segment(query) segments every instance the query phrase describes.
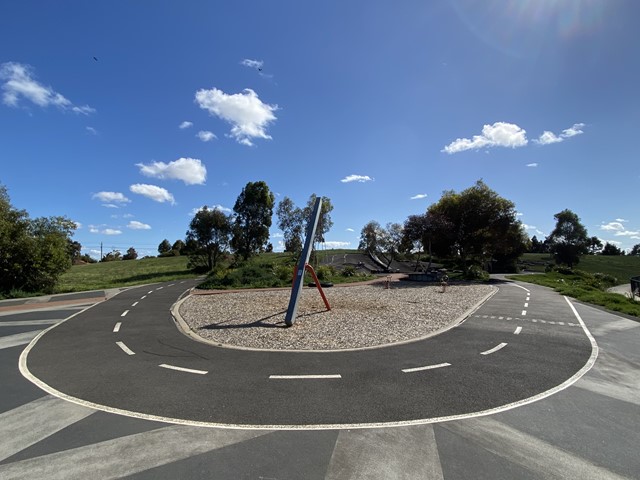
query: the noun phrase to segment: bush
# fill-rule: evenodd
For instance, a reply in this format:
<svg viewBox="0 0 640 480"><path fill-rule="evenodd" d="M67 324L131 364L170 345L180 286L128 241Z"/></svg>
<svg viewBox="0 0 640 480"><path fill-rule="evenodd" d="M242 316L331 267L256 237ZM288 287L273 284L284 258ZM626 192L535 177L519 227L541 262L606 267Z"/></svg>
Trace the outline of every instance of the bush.
<svg viewBox="0 0 640 480"><path fill-rule="evenodd" d="M357 272L355 267L351 265L347 265L342 269L341 274L344 277L353 277L357 275Z"/></svg>
<svg viewBox="0 0 640 480"><path fill-rule="evenodd" d="M483 269L478 266L471 266L467 271L463 277L467 280L479 280L484 281L489 279L489 274Z"/></svg>
<svg viewBox="0 0 640 480"><path fill-rule="evenodd" d="M329 280L336 275L336 271L335 267L331 266L320 266L315 270L317 276L320 281Z"/></svg>

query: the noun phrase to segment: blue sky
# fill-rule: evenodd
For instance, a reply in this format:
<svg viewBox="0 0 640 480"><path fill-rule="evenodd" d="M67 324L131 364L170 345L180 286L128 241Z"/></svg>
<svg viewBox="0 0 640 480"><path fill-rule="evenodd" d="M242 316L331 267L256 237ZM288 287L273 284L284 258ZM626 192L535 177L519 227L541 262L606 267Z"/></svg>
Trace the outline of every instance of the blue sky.
<svg viewBox="0 0 640 480"><path fill-rule="evenodd" d="M369 221L401 222L439 200L443 190L463 190L481 179L502 196L514 202L529 235L542 238L554 228L554 214L568 207L578 214L589 233L626 249L640 242L638 136L640 121L640 3L632 0L463 0L186 2L38 2L23 0L0 5L0 182L8 188L13 204L35 216L65 215L80 224L75 236L87 252L135 247L139 254L156 254L160 241L183 239L194 210L205 205L231 209L246 182L265 180L278 200L286 196L303 206L311 193L331 197L334 207L327 246L357 248L360 229ZM272 241L277 250L281 239L273 218Z"/></svg>

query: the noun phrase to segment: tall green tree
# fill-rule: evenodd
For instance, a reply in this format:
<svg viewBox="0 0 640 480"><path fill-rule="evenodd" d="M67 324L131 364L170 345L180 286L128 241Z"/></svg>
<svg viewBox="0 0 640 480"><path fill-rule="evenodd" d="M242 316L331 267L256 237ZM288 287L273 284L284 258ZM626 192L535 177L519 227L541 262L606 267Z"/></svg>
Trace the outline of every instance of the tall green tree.
<svg viewBox="0 0 640 480"><path fill-rule="evenodd" d="M284 238L284 251L292 253L295 256L299 255L303 247L303 242L302 238L304 231L304 223L303 212L300 208L295 206L294 202L288 197L284 197L278 204L276 211L277 223L278 228L283 232Z"/></svg>
<svg viewBox="0 0 640 480"><path fill-rule="evenodd" d="M589 239L586 228L582 225L578 216L568 208L554 215L556 222L556 226L547 239L550 247L550 251L554 256L556 263L566 265L570 268L579 263L580 257L588 252Z"/></svg>
<svg viewBox="0 0 640 480"><path fill-rule="evenodd" d="M393 260L396 259L402 247L403 241L403 226L398 223L388 223L386 228L381 226L377 221L370 221L362 228L358 249L367 253L373 257L384 263L385 270L389 268Z"/></svg>
<svg viewBox="0 0 640 480"><path fill-rule="evenodd" d="M138 255L138 254L134 247L130 247L124 255L122 256L122 260L133 260L137 259Z"/></svg>
<svg viewBox="0 0 640 480"><path fill-rule="evenodd" d="M314 243L324 243L326 233L328 233L333 225L333 222L331 218L331 213L334 208L329 197L322 196L321 210L315 234ZM318 197L314 192L310 196L306 206L303 210L303 230L305 229L310 217L313 212L313 208Z"/></svg>
<svg viewBox="0 0 640 480"><path fill-rule="evenodd" d="M160 255L161 256L165 255L171 252L172 246L168 239L164 239L159 245L158 247L158 251Z"/></svg>
<svg viewBox="0 0 640 480"><path fill-rule="evenodd" d="M589 238L587 243L588 251L590 254L594 254L598 253L603 249L603 245L601 241L598 237L594 236L593 236Z"/></svg>
<svg viewBox="0 0 640 480"><path fill-rule="evenodd" d="M459 193L452 191L445 191L439 201L428 208L427 217L433 229L433 239L432 246L434 253L440 257L452 257L458 259L465 271L469 272L472 267L489 265L496 271L515 271L517 258L526 251L528 240L521 223L517 219L514 203L501 197L480 179L475 185Z"/></svg>
<svg viewBox="0 0 640 480"><path fill-rule="evenodd" d="M235 217L231 245L235 252L245 260L264 249L269 239L269 229L271 225L275 198L265 181L246 183L234 206Z"/></svg>
<svg viewBox="0 0 640 480"><path fill-rule="evenodd" d="M190 245L189 252L189 268L202 271L212 271L217 265L219 260L224 253L228 251L232 228L232 222L231 217L225 214L220 209L208 209L206 206L196 213L190 224L189 229L186 234L187 245Z"/></svg>
<svg viewBox="0 0 640 480"><path fill-rule="evenodd" d="M640 244L637 244L633 246L630 252L630 255L635 255L633 256L640 255Z"/></svg>
<svg viewBox="0 0 640 480"><path fill-rule="evenodd" d="M0 293L6 294L13 290L20 290L28 292L51 292L60 275L71 266L70 246L73 233L76 227L75 223L64 217L54 217L30 219L26 211L16 209L11 205L9 196L5 187L0 184Z"/></svg>
<svg viewBox="0 0 640 480"><path fill-rule="evenodd" d="M608 256L617 256L624 255L625 252L621 249L615 245L608 242L606 242L601 252L601 255Z"/></svg>

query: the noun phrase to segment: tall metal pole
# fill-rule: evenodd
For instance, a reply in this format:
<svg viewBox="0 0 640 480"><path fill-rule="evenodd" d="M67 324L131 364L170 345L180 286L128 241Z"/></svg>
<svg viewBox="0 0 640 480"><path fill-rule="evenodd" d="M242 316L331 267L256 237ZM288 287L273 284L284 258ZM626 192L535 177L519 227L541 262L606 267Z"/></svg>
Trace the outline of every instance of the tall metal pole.
<svg viewBox="0 0 640 480"><path fill-rule="evenodd" d="M292 326L295 321L298 303L304 282L305 267L309 260L314 240L315 234L321 211L322 200L320 196L316 200L313 211L308 223L304 248L300 258L287 312L285 322L287 326Z"/></svg>

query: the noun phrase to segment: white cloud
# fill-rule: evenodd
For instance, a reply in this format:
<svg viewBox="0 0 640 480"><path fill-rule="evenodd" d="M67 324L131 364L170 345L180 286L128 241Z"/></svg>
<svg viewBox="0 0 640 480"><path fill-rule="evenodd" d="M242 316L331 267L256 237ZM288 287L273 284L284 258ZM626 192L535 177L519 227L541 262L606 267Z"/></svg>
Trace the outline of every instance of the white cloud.
<svg viewBox="0 0 640 480"><path fill-rule="evenodd" d="M3 95L3 103L8 106L17 107L19 103L20 97L32 103L41 107L55 106L63 110L70 110L76 113L87 115L96 111L88 105L82 106L76 106L69 100L62 95L51 88L43 85L33 78L33 69L28 65L12 62L7 62L0 65L0 79L6 82L2 85Z"/></svg>
<svg viewBox="0 0 640 480"><path fill-rule="evenodd" d="M126 213L128 214L124 214L123 213L122 218L132 218L135 216L132 214Z"/></svg>
<svg viewBox="0 0 640 480"><path fill-rule="evenodd" d="M240 63L244 66L251 68L253 68L260 71L262 68L264 64L264 62L260 60L243 59Z"/></svg>
<svg viewBox="0 0 640 480"><path fill-rule="evenodd" d="M352 244L350 243L352 242L336 241L328 241L323 243L324 247L332 249L333 248L343 248L347 247Z"/></svg>
<svg viewBox="0 0 640 480"><path fill-rule="evenodd" d="M572 127L563 130L561 134L557 135L552 132L548 131L543 132L538 139L534 140L534 142L541 145L545 145L562 142L566 139L574 136L579 135L584 133L582 129L585 125L584 123L575 123Z"/></svg>
<svg viewBox="0 0 640 480"><path fill-rule="evenodd" d="M562 131L564 132L560 135L564 138L569 138L574 136L579 135L584 133L582 129L585 125L584 123L576 123L571 127Z"/></svg>
<svg viewBox="0 0 640 480"><path fill-rule="evenodd" d="M352 228L346 228L346 231L350 232L354 232L356 231Z"/></svg>
<svg viewBox="0 0 640 480"><path fill-rule="evenodd" d="M538 163L531 163L526 165L528 167L529 167L533 168L538 167Z"/></svg>
<svg viewBox="0 0 640 480"><path fill-rule="evenodd" d="M92 196L93 199L97 199L103 202L111 203L111 208L119 208L115 204L124 204L132 202L125 196L122 193L118 192L103 191L97 193Z"/></svg>
<svg viewBox="0 0 640 480"><path fill-rule="evenodd" d="M82 229L83 226L82 223L75 221L74 222L75 226L76 224L76 229Z"/></svg>
<svg viewBox="0 0 640 480"><path fill-rule="evenodd" d="M104 230L100 233L107 235L118 235L122 234L122 231L115 229L108 228Z"/></svg>
<svg viewBox="0 0 640 480"><path fill-rule="evenodd" d="M349 175L339 181L343 183L358 182L362 183L374 180L370 177L368 176L358 175Z"/></svg>
<svg viewBox="0 0 640 480"><path fill-rule="evenodd" d="M600 226L601 231L602 230L613 231L623 231L626 229L625 228L621 223L617 222L609 222L608 224L604 224Z"/></svg>
<svg viewBox="0 0 640 480"><path fill-rule="evenodd" d="M508 147L512 148L521 147L527 145L526 131L517 125L504 122L497 122L492 125L484 124L481 135L474 135L472 139L464 138L459 138L450 144L444 147L442 151L451 154L473 149L477 150L482 148L497 147Z"/></svg>
<svg viewBox="0 0 640 480"><path fill-rule="evenodd" d="M232 212L232 209L223 206L218 204L215 205L206 207L210 210L217 210L221 211L225 213L229 213ZM202 210L205 206L201 206L203 207L193 208L189 214L192 218L197 213Z"/></svg>
<svg viewBox="0 0 640 480"><path fill-rule="evenodd" d="M539 137L539 138L533 141L541 145L545 145L562 142L563 138L555 135L553 132L548 131L544 131Z"/></svg>
<svg viewBox="0 0 640 480"><path fill-rule="evenodd" d="M625 230L623 231L617 231L615 234L615 236L627 236L633 238L634 238L639 235L640 235L640 231L633 231Z"/></svg>
<svg viewBox="0 0 640 480"><path fill-rule="evenodd" d="M516 216L522 216L525 215L521 212L516 212Z"/></svg>
<svg viewBox="0 0 640 480"><path fill-rule="evenodd" d="M106 226L104 225L99 226L93 225L89 225L89 232L94 234L113 235L118 235L122 234L122 231L117 229L111 228L102 228Z"/></svg>
<svg viewBox="0 0 640 480"><path fill-rule="evenodd" d="M537 230L537 227L535 226L525 224L521 225L527 230Z"/></svg>
<svg viewBox="0 0 640 480"><path fill-rule="evenodd" d="M151 199L152 200L161 203L168 202L175 205L175 200L172 194L165 189L154 185L142 184L135 184L130 186L130 191L133 193L139 194Z"/></svg>
<svg viewBox="0 0 640 480"><path fill-rule="evenodd" d="M106 208L110 208L115 209L121 208L117 205L113 204L103 204L102 206Z"/></svg>
<svg viewBox="0 0 640 480"><path fill-rule="evenodd" d="M249 146L253 145L252 140L256 138L272 139L266 132L267 127L276 119L274 112L278 109L277 105L271 105L263 103L252 89L246 89L241 93L228 95L215 87L209 90L203 89L196 91L195 102L203 109L227 122L232 126L230 136L240 143Z"/></svg>
<svg viewBox="0 0 640 480"><path fill-rule="evenodd" d="M409 198L412 200L422 199L427 198L428 195L426 194L418 194L411 197Z"/></svg>
<svg viewBox="0 0 640 480"><path fill-rule="evenodd" d="M217 137L213 132L207 131L199 131L196 136L202 141L204 142L208 142L212 140L217 138Z"/></svg>
<svg viewBox="0 0 640 480"><path fill-rule="evenodd" d="M620 218L616 218L615 220L616 222L627 223L628 221L628 220Z"/></svg>
<svg viewBox="0 0 640 480"><path fill-rule="evenodd" d="M127 228L135 230L150 230L151 226L138 221L130 221L128 225L127 224Z"/></svg>
<svg viewBox="0 0 640 480"><path fill-rule="evenodd" d="M181 129L185 129L189 128L193 126L193 123L189 121L183 121L179 126L178 128Z"/></svg>
<svg viewBox="0 0 640 480"><path fill-rule="evenodd" d="M97 133L98 133L96 129L90 126L86 126L85 129L90 133L93 135L97 135Z"/></svg>
<svg viewBox="0 0 640 480"><path fill-rule="evenodd" d="M140 163L135 165L140 168L140 173L148 177L163 179L169 179L182 180L186 185L205 184L207 172L206 168L199 159L187 158L181 158L167 164L163 162L154 162L148 165Z"/></svg>

